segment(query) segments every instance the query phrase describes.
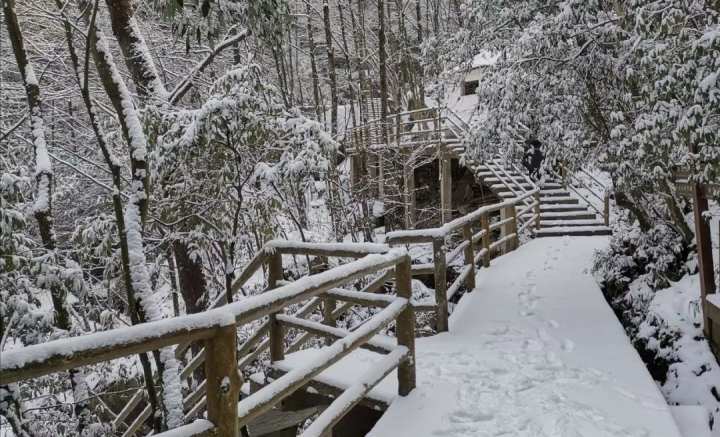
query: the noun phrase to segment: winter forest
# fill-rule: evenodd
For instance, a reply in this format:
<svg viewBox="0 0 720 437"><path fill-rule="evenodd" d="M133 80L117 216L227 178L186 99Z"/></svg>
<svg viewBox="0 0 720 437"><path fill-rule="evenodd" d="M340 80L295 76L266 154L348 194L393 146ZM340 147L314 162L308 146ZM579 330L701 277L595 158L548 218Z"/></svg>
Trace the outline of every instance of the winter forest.
<svg viewBox="0 0 720 437"><path fill-rule="evenodd" d="M720 429L720 0L0 0L0 436L330 436L719 437Z"/></svg>

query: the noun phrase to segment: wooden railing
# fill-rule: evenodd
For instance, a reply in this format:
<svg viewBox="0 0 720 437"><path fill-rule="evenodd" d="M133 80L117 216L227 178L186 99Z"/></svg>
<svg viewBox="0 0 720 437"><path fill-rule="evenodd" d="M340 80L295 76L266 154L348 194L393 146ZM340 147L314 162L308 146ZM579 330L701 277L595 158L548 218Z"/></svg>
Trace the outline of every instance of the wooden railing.
<svg viewBox="0 0 720 437"><path fill-rule="evenodd" d="M270 242L242 273L236 285L249 278L264 262L268 262L271 291L195 314L20 348L4 353L0 367L0 384L9 384L75 368L174 346L180 357L192 342L202 342L204 349L191 360L182 371L183 378L204 363L206 379L185 400L186 420L190 420L206 410L208 420L197 420L183 429L184 435L237 436L240 428L270 409L321 372L361 346L386 353L387 357L381 362L382 372L372 371L362 381L362 387L353 387L334 401L306 431L306 435L321 435L331 427L371 389L394 368L398 369L399 395L405 396L415 387L414 350L415 319L410 301L411 295L410 259L405 251L378 245L309 245L301 243ZM237 348L237 327L265 318L270 318L261 330L269 334L268 344L272 361L284 357L284 328L291 327L334 339L317 359L304 368L287 374L239 401L241 378L239 371L257 355L257 350L250 352L255 339L251 338ZM384 308L352 332L301 319L300 315L317 302L339 301ZM285 285L278 285L282 277L282 253L299 253L362 258L318 274L307 276ZM396 295L380 297L364 291L349 291L342 287L373 274L387 275L387 270L394 271ZM394 320L396 324L397 344L375 341L374 336ZM287 307L305 302L301 309L293 315L284 314ZM126 432L137 433L136 419ZM337 315L342 307L332 312Z"/></svg>
<svg viewBox="0 0 720 437"><path fill-rule="evenodd" d="M448 303L458 292L463 284L470 292L475 286L475 266L489 267L491 258L498 253L507 253L517 248L519 244L519 235L531 226L539 227L540 214L539 205L539 190L535 189L519 197L500 203L482 207L471 213L436 228L390 232L386 237L386 242L391 246L422 244L432 244L433 256L433 264L412 265L412 269L415 275L432 273L434 275L435 297L434 302L427 304L419 303L415 305L415 311L435 311L437 332L447 331L449 318ZM447 275L448 267L462 256L462 263L458 277L448 286ZM491 216L500 212L500 220L491 223ZM519 217L526 217L525 221L519 225ZM533 200L529 206L523 202L527 199ZM494 239L494 234L499 234L498 238Z"/></svg>
<svg viewBox="0 0 720 437"><path fill-rule="evenodd" d="M177 359L187 358L181 373L182 381L191 378L196 370L204 365L206 379L199 381L183 400L186 423L194 421L183 430L184 435L235 435L239 427L246 425L307 383L312 378L358 347L388 355L379 366L334 401L335 407L326 409L306 431L306 435L320 435L333 426L383 378L398 367L399 395L406 395L415 385L414 362L415 312L434 312L438 331L448 330L448 302L456 296L463 285L469 290L473 290L476 266L488 267L492 256L518 248L520 234L533 225L539 226L539 192L535 190L515 199L484 207L437 228L388 233L387 244L308 243L277 240L269 241L248 263L231 287L234 295L264 266L268 279L267 290L261 294L236 302L226 303L225 294L216 298L206 312L26 347L4 353L0 368L0 384L18 382L69 369L174 346ZM266 353L272 363L302 348L313 337L323 337L330 346L307 368L284 375L248 397L238 401L242 370ZM351 258L356 260L288 283L284 279L283 255L329 258ZM113 427L128 437L139 433L152 413L149 404L136 413L145 398L143 390L138 390L114 418ZM335 321L355 305L379 307L381 311L352 331L338 328ZM433 302L411 302L411 276L434 274L436 296ZM391 246L429 243L433 246L433 263L412 265L406 251ZM396 322L397 344L375 335L392 321ZM237 342L237 328L251 323L258 326L239 346ZM448 287L448 266L456 264L462 258L459 276ZM290 329L302 332L285 348L286 333ZM390 282L394 282L395 295L377 294ZM322 310L322 323L306 319L318 309ZM365 285L358 291L352 288L360 279ZM192 356L190 346L195 343L202 344ZM206 410L208 420L198 420ZM499 213L500 219L493 222L491 218Z"/></svg>
<svg viewBox="0 0 720 437"><path fill-rule="evenodd" d="M583 168L580 169L576 172L569 171L566 166L562 165L560 177L564 188L571 190L583 200L586 204L603 218L605 226L609 226L610 206L610 190L595 176ZM590 199L579 190L584 189L590 197L596 198L602 205L602 210ZM583 177L589 179L587 183Z"/></svg>
<svg viewBox="0 0 720 437"><path fill-rule="evenodd" d="M349 136L349 143L348 152L353 153L360 150L367 150L371 151L387 147L406 148L416 148L425 145L429 146L444 143L458 143L462 135L457 117L437 108L425 108L421 109L388 115L385 120L379 119L370 120L364 125L351 129ZM384 128L387 134L387 145L384 137Z"/></svg>

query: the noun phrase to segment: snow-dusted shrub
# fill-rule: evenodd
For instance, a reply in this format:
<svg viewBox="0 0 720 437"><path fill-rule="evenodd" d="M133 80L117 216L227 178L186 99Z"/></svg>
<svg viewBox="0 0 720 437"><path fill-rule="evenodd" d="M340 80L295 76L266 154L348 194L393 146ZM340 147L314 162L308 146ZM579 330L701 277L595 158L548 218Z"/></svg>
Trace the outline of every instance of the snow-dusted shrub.
<svg viewBox="0 0 720 437"><path fill-rule="evenodd" d="M679 280L685 272L684 265L688 253L681 236L674 228L663 224L657 225L647 232L642 232L637 228L620 224L621 229L614 233L608 250L597 254L594 263L593 272L609 300L621 299L628 290L631 282L639 278L653 290L668 287L670 281Z"/></svg>

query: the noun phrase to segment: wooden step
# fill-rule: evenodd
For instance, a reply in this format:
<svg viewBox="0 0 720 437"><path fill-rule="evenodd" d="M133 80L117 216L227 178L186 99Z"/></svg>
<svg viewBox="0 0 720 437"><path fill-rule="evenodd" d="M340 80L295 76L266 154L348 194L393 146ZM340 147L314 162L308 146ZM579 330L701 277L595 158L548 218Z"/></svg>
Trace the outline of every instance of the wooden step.
<svg viewBox="0 0 720 437"><path fill-rule="evenodd" d="M541 198L544 197L562 197L569 196L570 192L566 190L562 189L553 189L549 190L541 190L540 193Z"/></svg>
<svg viewBox="0 0 720 437"><path fill-rule="evenodd" d="M611 228L604 226L578 226L576 227L570 226L560 227L542 228L535 232L536 237L570 236L584 236L607 235L611 235L612 233Z"/></svg>
<svg viewBox="0 0 720 437"><path fill-rule="evenodd" d="M561 197L541 197L541 205L564 204L579 204L579 200L576 198L568 196L566 197Z"/></svg>
<svg viewBox="0 0 720 437"><path fill-rule="evenodd" d="M577 204L541 204L540 208L541 210L541 214L545 212L587 212L588 210L587 208L581 205Z"/></svg>
<svg viewBox="0 0 720 437"><path fill-rule="evenodd" d="M555 221L578 220L586 220L597 219L596 214L588 210L584 210L582 211L563 211L555 212L541 211L541 221Z"/></svg>
<svg viewBox="0 0 720 437"><path fill-rule="evenodd" d="M500 183L498 184L493 184L489 186L491 190L500 192L501 191L507 191L507 187L504 184ZM511 186L514 190L517 186L518 190L521 186L524 190L531 190L535 188L535 187L531 185L526 183L527 184L512 184Z"/></svg>
<svg viewBox="0 0 720 437"><path fill-rule="evenodd" d="M552 220L544 220L541 216L540 227L542 228L565 227L590 226L604 226L604 222L596 218L588 219L574 219Z"/></svg>

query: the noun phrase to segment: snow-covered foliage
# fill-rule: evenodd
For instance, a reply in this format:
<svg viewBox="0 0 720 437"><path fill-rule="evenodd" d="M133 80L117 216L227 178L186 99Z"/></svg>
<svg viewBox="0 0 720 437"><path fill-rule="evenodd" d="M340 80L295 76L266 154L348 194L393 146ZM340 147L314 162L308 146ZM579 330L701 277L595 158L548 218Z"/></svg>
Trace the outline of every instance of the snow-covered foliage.
<svg viewBox="0 0 720 437"><path fill-rule="evenodd" d="M683 203L677 197L672 181L675 170L689 168L693 178L717 181L720 159L720 116L720 85L717 80L720 63L720 13L716 4L698 1L638 0L624 3L570 0L549 3L531 0L510 3L498 1L464 1L463 6L467 19L458 31L427 42L425 47L427 70L436 74L439 88L468 68L475 54L482 52L502 53L496 64L484 67L477 92L485 112L473 125L473 133L465 140L474 154L486 157L499 152L515 158L529 139L539 138L548 156L545 162L548 171L558 171L557 162L561 161L572 169L594 163L609 170L620 207L632 204L631 210L646 232L653 226L653 221L671 221L682 233L687 245L692 238L682 216Z"/></svg>
<svg viewBox="0 0 720 437"><path fill-rule="evenodd" d="M593 268L595 277L654 378L658 381L668 402L677 405L703 405L711 415L707 420L716 427L720 420L720 399L716 396L720 389L720 367L711 351L702 329L697 261L685 247L678 232L669 226L659 225L644 233L636 227L621 222L617 225L608 250L596 254Z"/></svg>

